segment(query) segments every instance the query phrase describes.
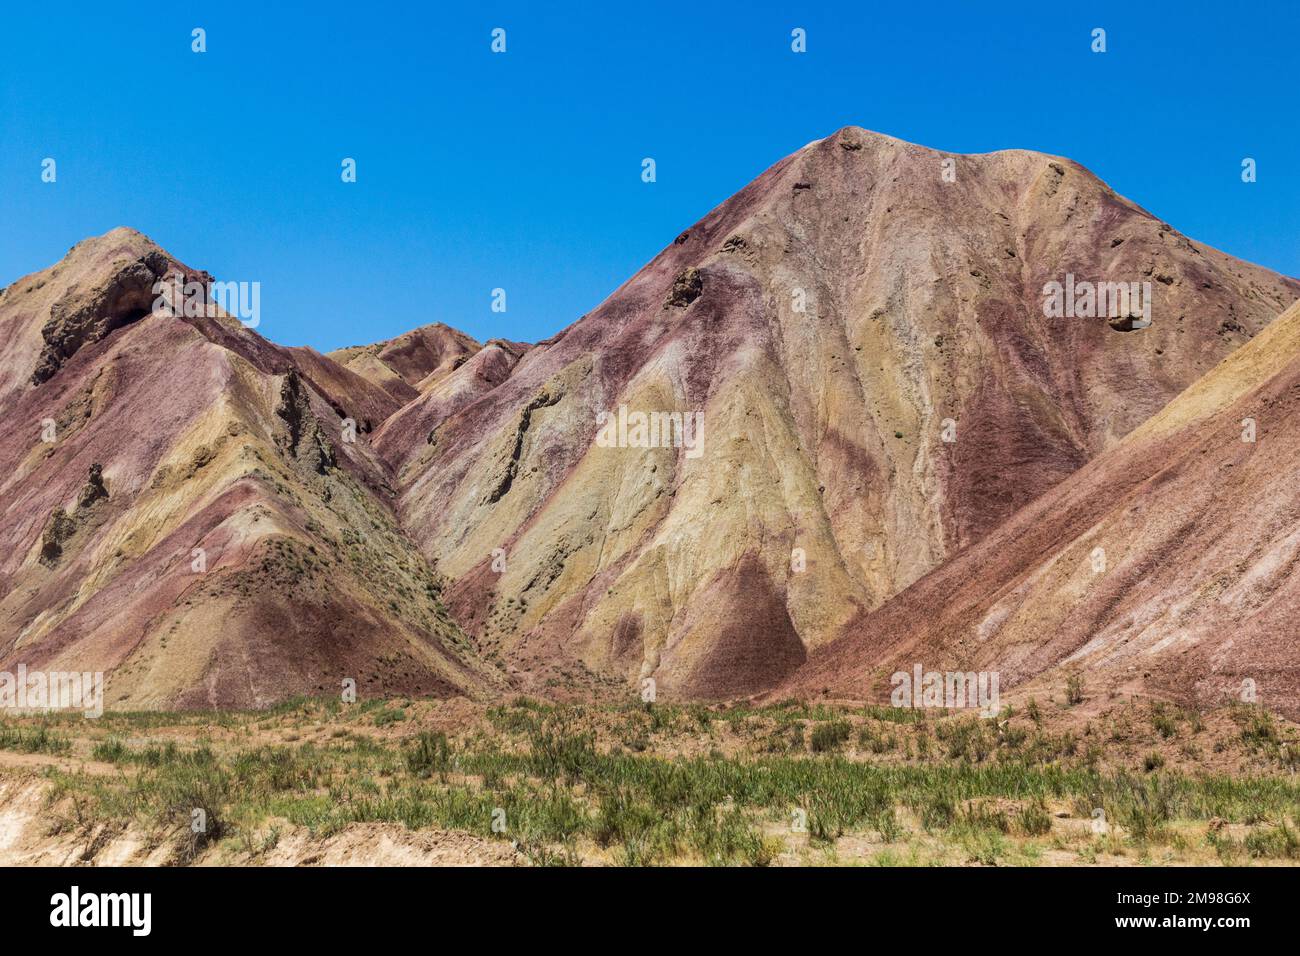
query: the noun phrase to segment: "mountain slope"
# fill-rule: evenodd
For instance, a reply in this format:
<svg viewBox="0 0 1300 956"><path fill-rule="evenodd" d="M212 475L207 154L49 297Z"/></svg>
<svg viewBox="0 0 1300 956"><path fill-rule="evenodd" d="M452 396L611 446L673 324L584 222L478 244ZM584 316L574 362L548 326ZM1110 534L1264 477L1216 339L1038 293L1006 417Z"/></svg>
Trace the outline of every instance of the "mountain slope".
<svg viewBox="0 0 1300 956"><path fill-rule="evenodd" d="M461 408L438 410L436 427L381 435L384 457L399 469L401 522L453 584L448 596L459 621L524 680L591 671L628 680L651 675L668 693L710 697L751 693L777 684L818 647L1111 446L1263 327L1300 293L1300 285L1186 239L1067 160L1021 151L955 157L850 127L783 160L688 230L591 314L525 353L503 381ZM1070 275L1091 281L1149 282L1154 292L1150 328L1119 320L1046 317L1043 288ZM596 415L624 406L633 411L703 413L704 441L698 458L679 448L599 447Z"/></svg>
<svg viewBox="0 0 1300 956"><path fill-rule="evenodd" d="M1296 654L1295 611L1300 592L1300 511L1293 490L1300 486L1300 308L1299 303L1134 432L967 551L877 610L846 627L846 636L822 650L779 693L881 697L891 672L921 663L928 669L1000 670L1003 686L1030 681L1058 688L1067 673L1081 672L1093 692L1153 692L1202 705L1242 699L1246 689L1271 709L1300 713L1300 655Z"/></svg>
<svg viewBox="0 0 1300 956"><path fill-rule="evenodd" d="M157 278L199 277L132 230L120 229L77 245L61 263L13 284L0 300L4 356L0 411L24 426L5 430L0 446L0 669L106 671L108 704L129 707L262 705L296 693L338 693L346 677L356 681L359 693L481 693L501 685L499 675L478 661L438 600L434 574L400 530L387 499L387 472L365 443L364 432L398 407L385 391L312 351L282 349L226 316L185 318L153 311L150 287ZM357 421L358 441L348 441L344 417Z"/></svg>

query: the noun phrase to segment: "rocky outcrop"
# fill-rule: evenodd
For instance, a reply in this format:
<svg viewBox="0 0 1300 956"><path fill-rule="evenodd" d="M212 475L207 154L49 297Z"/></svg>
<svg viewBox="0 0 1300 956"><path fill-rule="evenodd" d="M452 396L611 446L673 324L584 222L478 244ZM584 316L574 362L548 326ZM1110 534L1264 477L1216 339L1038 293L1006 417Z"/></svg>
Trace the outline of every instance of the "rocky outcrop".
<svg viewBox="0 0 1300 956"><path fill-rule="evenodd" d="M49 568L55 566L62 556L64 544L72 537L76 529L76 524L63 508L56 508L51 513L42 533L39 556L40 562Z"/></svg>
<svg viewBox="0 0 1300 956"><path fill-rule="evenodd" d="M97 502L108 498L108 492L103 480L101 465L95 464L90 467L88 479L78 494L74 511L70 513L62 507L52 509L41 536L39 555L40 563L51 568L58 565L63 556L65 546L76 534L85 513L94 507Z"/></svg>
<svg viewBox="0 0 1300 956"><path fill-rule="evenodd" d="M525 439L535 411L555 405L562 398L562 393L545 388L522 409L516 428L513 445L503 473L484 503L491 504L496 502L509 492L518 471L520 459Z"/></svg>
<svg viewBox="0 0 1300 956"><path fill-rule="evenodd" d="M75 536L88 511L94 508L97 502L108 499L108 492L103 480L101 464L92 464L89 470L88 480L79 491L74 511L70 513L60 506L53 509L42 533L39 555L40 562L47 567L55 567L63 557L65 545Z"/></svg>
<svg viewBox="0 0 1300 956"><path fill-rule="evenodd" d="M675 278L666 300L666 305L670 307L684 308L696 300L703 290L703 277L700 271L693 267L687 267Z"/></svg>
<svg viewBox="0 0 1300 956"><path fill-rule="evenodd" d="M147 316L156 298L155 283L165 275L169 266L168 258L160 252L154 251L123 265L89 291L72 286L51 308L50 317L41 330L45 345L31 380L39 385L53 376L71 356L86 345L98 342L113 331Z"/></svg>
<svg viewBox="0 0 1300 956"><path fill-rule="evenodd" d="M80 510L92 507L97 501L108 498L108 492L103 480L101 465L97 463L90 466L87 482L79 493L77 506Z"/></svg>
<svg viewBox="0 0 1300 956"><path fill-rule="evenodd" d="M281 442L288 456L302 463L317 474L324 474L327 469L335 466L336 460L334 446L324 434L319 421L312 412L309 394L296 370L290 370L281 382L279 398L275 411L285 424L287 432Z"/></svg>

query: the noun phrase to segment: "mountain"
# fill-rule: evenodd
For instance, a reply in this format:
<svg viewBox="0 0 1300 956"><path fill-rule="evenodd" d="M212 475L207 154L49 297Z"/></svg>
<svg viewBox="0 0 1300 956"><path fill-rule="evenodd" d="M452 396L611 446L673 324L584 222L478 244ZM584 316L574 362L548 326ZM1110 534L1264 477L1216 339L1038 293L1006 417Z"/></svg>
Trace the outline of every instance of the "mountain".
<svg viewBox="0 0 1300 956"><path fill-rule="evenodd" d="M400 404L405 404L457 368L480 350L481 346L470 337L442 323L436 323L407 332L393 339L367 345L350 347L329 353L328 357L389 392Z"/></svg>
<svg viewBox="0 0 1300 956"><path fill-rule="evenodd" d="M446 595L458 621L523 683L575 679L585 673L654 679L665 693L722 698L770 688L800 667L807 655L1115 444L1260 330L1300 293L1300 284L1192 242L1069 160L1023 151L955 157L852 127L793 153L687 230L588 316L519 357L507 376L475 400L397 434L381 433L381 454L398 470L401 523L452 583ZM1077 281L1150 283L1151 322L1046 316L1044 287ZM703 442L696 456L684 448L602 447L596 415L627 411L703 414Z"/></svg>
<svg viewBox="0 0 1300 956"><path fill-rule="evenodd" d="M490 693L503 679L477 657L438 599L437 578L397 524L385 468L368 447L365 431L394 413L399 403L380 386L309 349L281 349L224 314L187 317L154 311L155 281L207 281L131 229L120 229L76 245L60 264L12 284L0 298L0 409L14 424L0 438L0 669L103 670L108 705L127 708L259 706L299 693L337 693L349 677L363 693ZM358 440L348 441L345 417L355 420Z"/></svg>
<svg viewBox="0 0 1300 956"><path fill-rule="evenodd" d="M969 549L876 610L845 627L845 636L822 649L777 694L831 693L859 698L888 696L889 674L921 664L931 670L999 670L1003 686L1021 683L1059 690L1071 674L1081 674L1097 694L1155 693L1199 706L1249 699L1293 715L1300 712L1300 659L1295 650L1295 609L1300 596L1300 508L1292 492L1300 485L1300 304L1295 305L1147 422Z"/></svg>
<svg viewBox="0 0 1300 956"><path fill-rule="evenodd" d="M838 660L847 681L881 662L873 623L977 551L1091 467L1128 447L1144 423L1259 333L1300 294L1300 284L1191 241L1068 160L1019 150L959 157L848 127L787 157L688 229L593 311L545 342L476 341L442 324L327 354L277 346L231 317L154 308L155 281L210 280L127 228L76 245L59 265L17 281L0 295L0 408L14 424L0 439L0 668L105 670L112 707L253 707L297 693L332 693L349 677L363 694L468 694L630 685L650 677L667 697L724 698L819 684L824 660ZM1094 317L1086 284L1123 282L1144 294ZM942 640L960 639L968 621L955 619Z"/></svg>

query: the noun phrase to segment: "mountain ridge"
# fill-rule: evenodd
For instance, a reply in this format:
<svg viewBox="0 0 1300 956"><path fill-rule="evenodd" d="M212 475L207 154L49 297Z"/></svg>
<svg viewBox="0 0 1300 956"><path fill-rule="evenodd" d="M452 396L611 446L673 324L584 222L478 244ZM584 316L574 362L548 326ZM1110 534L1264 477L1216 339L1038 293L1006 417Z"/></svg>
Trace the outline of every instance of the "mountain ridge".
<svg viewBox="0 0 1300 956"><path fill-rule="evenodd" d="M78 244L60 264L14 282L0 297L0 407L24 420L60 422L53 448L15 434L0 446L9 559L0 565L0 662L102 663L115 699L134 705L260 705L294 692L327 692L352 669L371 690L477 695L560 686L614 688L652 679L667 696L719 699L765 693L817 670L818 652L1130 436L1262 329L1300 293L1300 284L1187 239L1071 161L1023 150L950 155L849 126L784 158L688 229L585 316L541 343L479 342L440 323L329 353L274 345L227 315L189 319L140 314L140 284L161 274L205 278L126 228ZM1046 318L1042 286L1067 275L1144 283L1157 292L1151 327L1122 332L1102 320ZM703 417L703 447L600 447L596 416L618 408ZM215 534L228 558L208 591L174 579L180 557ZM117 446L99 433L117 415L125 432L155 434ZM97 465L108 496L77 504ZM64 556L41 563L46 540Z"/></svg>

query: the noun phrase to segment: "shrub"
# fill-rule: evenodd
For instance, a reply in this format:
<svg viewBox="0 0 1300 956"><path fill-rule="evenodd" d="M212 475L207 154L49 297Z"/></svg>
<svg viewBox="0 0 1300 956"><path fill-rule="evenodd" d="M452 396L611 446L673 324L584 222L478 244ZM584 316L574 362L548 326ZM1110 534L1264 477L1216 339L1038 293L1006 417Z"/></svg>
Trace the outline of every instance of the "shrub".
<svg viewBox="0 0 1300 956"><path fill-rule="evenodd" d="M1082 703L1084 696L1083 692L1084 688L1082 676L1078 674L1073 674L1068 677L1066 691L1068 704L1072 706Z"/></svg>
<svg viewBox="0 0 1300 956"><path fill-rule="evenodd" d="M835 721L828 723L819 723L813 729L810 740L810 748L812 752L817 753L827 752L839 749L850 737L850 725L845 721Z"/></svg>
<svg viewBox="0 0 1300 956"><path fill-rule="evenodd" d="M119 738L110 738L96 744L92 752L93 759L110 763L119 763L129 758L129 751Z"/></svg>
<svg viewBox="0 0 1300 956"><path fill-rule="evenodd" d="M413 746L406 754L407 769L412 775L420 777L429 777L435 772L444 773L452 766L451 748L444 733L420 733Z"/></svg>
<svg viewBox="0 0 1300 956"><path fill-rule="evenodd" d="M1020 809L1017 819L1017 825L1024 834L1031 836L1040 836L1051 832L1051 818L1043 801L1035 801Z"/></svg>
<svg viewBox="0 0 1300 956"><path fill-rule="evenodd" d="M1300 838L1285 820L1281 820L1278 826L1270 828L1253 830L1245 839L1244 846L1249 855L1256 858L1279 858L1294 859L1300 856Z"/></svg>

